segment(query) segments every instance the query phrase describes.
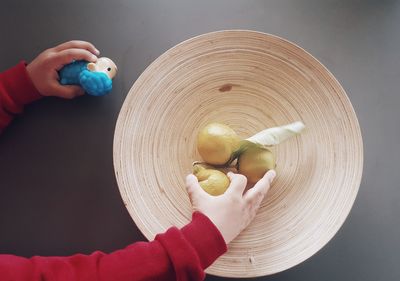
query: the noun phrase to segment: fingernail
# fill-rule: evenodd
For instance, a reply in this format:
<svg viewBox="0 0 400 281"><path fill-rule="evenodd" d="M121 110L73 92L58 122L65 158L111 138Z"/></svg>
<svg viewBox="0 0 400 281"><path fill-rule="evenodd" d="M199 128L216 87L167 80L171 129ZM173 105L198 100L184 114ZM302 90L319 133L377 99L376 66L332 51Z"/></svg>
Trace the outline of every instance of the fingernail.
<svg viewBox="0 0 400 281"><path fill-rule="evenodd" d="M101 52L97 49L95 49L95 52L98 56L100 53Z"/></svg>
<svg viewBox="0 0 400 281"><path fill-rule="evenodd" d="M272 182L276 176L276 171L274 170L270 170L270 175L271 173L270 178L270 182Z"/></svg>

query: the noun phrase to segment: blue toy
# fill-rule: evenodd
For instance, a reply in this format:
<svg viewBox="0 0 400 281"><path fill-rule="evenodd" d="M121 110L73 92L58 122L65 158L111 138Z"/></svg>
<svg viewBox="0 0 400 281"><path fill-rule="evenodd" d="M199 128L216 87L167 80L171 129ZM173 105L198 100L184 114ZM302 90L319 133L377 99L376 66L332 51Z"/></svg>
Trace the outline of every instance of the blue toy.
<svg viewBox="0 0 400 281"><path fill-rule="evenodd" d="M96 63L89 63L86 61L74 61L70 64L63 67L59 72L60 83L63 85L78 85L82 87L88 94L95 96L101 96L107 94L112 88L112 79L116 74L117 68L114 62L108 58L102 57L97 60Z"/></svg>

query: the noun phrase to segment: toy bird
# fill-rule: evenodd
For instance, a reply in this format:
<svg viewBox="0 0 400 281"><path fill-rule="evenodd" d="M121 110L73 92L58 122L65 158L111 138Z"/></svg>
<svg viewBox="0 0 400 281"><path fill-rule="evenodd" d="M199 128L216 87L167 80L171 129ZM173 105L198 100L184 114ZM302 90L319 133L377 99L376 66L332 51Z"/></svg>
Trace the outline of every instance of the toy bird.
<svg viewBox="0 0 400 281"><path fill-rule="evenodd" d="M73 62L63 67L59 72L59 80L62 85L78 85L82 87L88 94L95 96L101 96L107 94L112 88L112 80L117 72L117 68L114 62L110 59L105 57L101 57L94 63L81 60Z"/></svg>

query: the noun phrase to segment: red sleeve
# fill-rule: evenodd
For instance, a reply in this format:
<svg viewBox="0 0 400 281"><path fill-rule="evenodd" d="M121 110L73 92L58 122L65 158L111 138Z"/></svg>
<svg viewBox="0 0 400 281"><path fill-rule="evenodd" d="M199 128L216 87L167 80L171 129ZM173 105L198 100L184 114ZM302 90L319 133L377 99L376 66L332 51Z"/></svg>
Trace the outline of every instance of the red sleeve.
<svg viewBox="0 0 400 281"><path fill-rule="evenodd" d="M0 272L1 280L26 281L105 281L162 280L188 280L195 281L204 279L205 275L204 270L227 250L225 242L219 231L207 217L199 212L195 212L191 222L180 230L174 227L162 234L157 235L154 241L134 243L126 248L109 254L98 252L88 255L79 254L68 257L33 257L29 259L10 255L0 255Z"/></svg>
<svg viewBox="0 0 400 281"><path fill-rule="evenodd" d="M25 105L42 97L33 84L26 70L26 63L22 61L17 65L4 72L0 73L0 134L11 121L15 115L21 113Z"/></svg>

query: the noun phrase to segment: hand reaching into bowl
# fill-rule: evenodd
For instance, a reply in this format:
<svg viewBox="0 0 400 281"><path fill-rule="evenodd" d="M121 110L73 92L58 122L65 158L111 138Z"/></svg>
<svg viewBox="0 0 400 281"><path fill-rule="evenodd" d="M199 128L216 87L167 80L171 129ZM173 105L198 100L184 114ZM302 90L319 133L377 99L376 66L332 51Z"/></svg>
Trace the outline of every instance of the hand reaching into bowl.
<svg viewBox="0 0 400 281"><path fill-rule="evenodd" d="M273 180L276 174L275 170L269 170L253 187L243 194L247 183L247 178L243 175L230 172L228 176L230 180L230 185L226 192L219 196L211 196L200 187L197 177L192 174L187 176L186 181L187 190L194 210L201 212L211 220L219 230L227 244L231 242L239 233L245 229L254 218L264 197L268 191Z"/></svg>

